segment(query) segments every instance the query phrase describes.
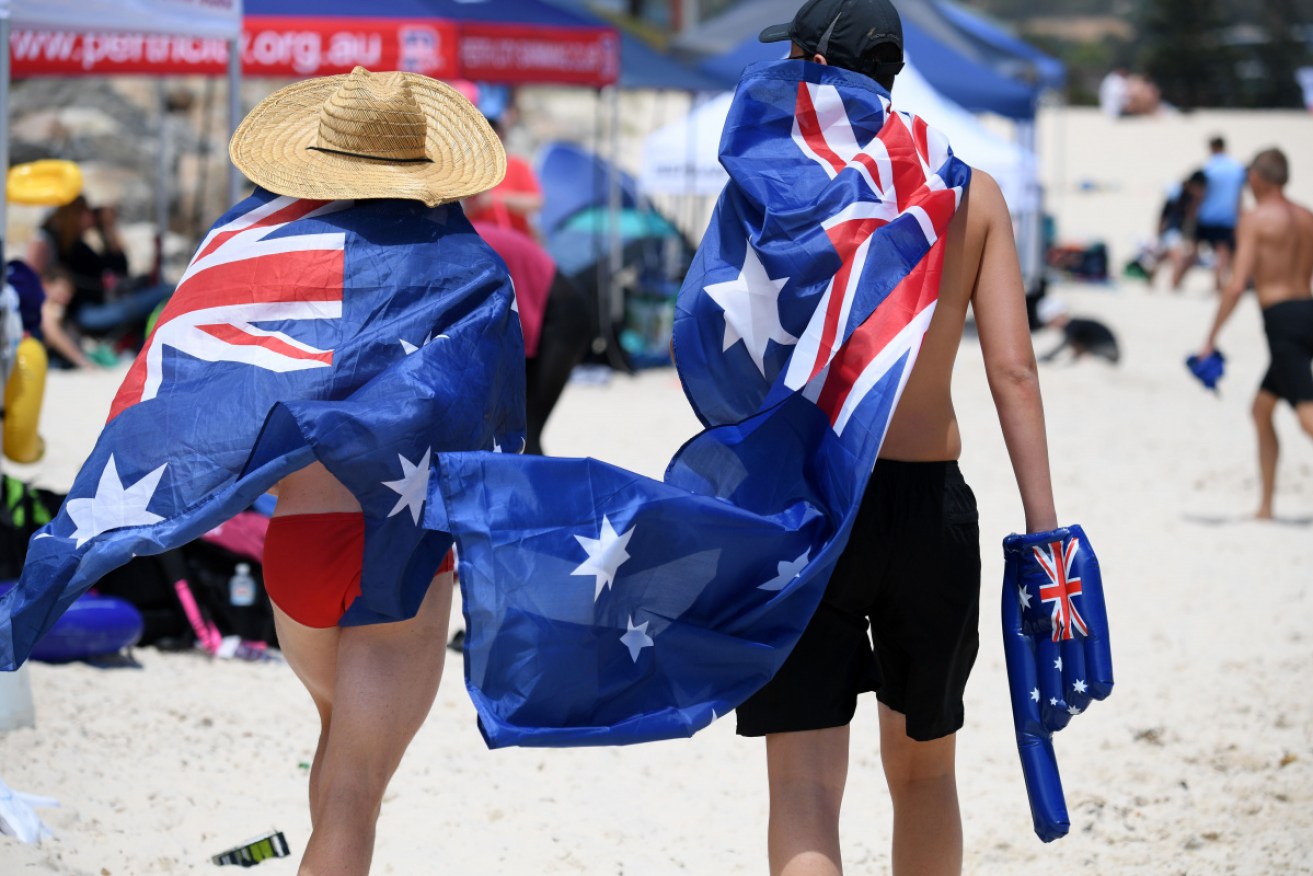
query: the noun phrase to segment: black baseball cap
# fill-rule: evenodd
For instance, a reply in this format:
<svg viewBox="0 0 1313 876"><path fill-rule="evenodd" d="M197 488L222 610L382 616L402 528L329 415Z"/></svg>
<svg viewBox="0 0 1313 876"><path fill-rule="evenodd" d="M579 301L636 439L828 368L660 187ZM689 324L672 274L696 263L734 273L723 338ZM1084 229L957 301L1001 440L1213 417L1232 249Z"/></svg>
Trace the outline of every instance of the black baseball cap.
<svg viewBox="0 0 1313 876"><path fill-rule="evenodd" d="M900 16L890 0L807 0L797 12L792 22L768 27L760 33L761 42L794 41L810 54L822 54L832 65L876 76L895 74L903 69L903 61L886 61L869 68L863 68L862 56L879 44L891 43L903 50L903 32Z"/></svg>

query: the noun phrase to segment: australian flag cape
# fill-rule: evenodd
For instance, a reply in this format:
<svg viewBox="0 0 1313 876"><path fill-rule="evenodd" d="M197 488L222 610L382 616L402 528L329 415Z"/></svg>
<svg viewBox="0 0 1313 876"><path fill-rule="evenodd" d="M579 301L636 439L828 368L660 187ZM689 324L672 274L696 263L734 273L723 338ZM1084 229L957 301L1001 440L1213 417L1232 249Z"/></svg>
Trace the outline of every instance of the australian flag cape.
<svg viewBox="0 0 1313 876"><path fill-rule="evenodd" d="M678 299L673 346L687 396L707 428L678 451L661 483L595 460L514 457L480 453L439 454L425 525L456 534L467 625L466 678L489 746L621 744L690 735L731 710L770 678L794 645L819 601L857 510L895 403L911 369L937 299L945 233L969 180L970 170L921 119L891 109L889 94L865 76L798 60L750 66L737 88L719 152L730 179Z"/></svg>
<svg viewBox="0 0 1313 876"><path fill-rule="evenodd" d="M458 206L428 208L414 201L323 202L286 198L259 190L220 219L205 238L114 400L107 424L56 518L34 535L18 586L0 598L0 669L15 669L68 605L103 575L136 555L159 553L191 541L252 503L282 477L317 458L354 493L367 522L361 594L342 621L347 624L398 619L412 615L452 538L420 526L433 458L442 451L522 447L523 436L523 346L506 267L475 233Z"/></svg>

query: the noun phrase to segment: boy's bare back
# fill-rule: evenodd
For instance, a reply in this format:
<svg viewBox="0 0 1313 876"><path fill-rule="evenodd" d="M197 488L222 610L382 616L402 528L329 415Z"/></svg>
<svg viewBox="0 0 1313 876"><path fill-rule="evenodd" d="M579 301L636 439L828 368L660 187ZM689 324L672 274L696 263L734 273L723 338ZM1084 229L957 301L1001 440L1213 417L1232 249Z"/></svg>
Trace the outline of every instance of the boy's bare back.
<svg viewBox="0 0 1313 876"><path fill-rule="evenodd" d="M1032 370L1034 361L1025 311L1024 290L1007 206L996 181L986 173L974 168L968 191L949 228L938 302L914 369L890 425L880 457L908 461L935 461L959 458L961 439L951 397L951 379L969 304L973 304L985 360L997 364L1005 375L1014 369Z"/></svg>

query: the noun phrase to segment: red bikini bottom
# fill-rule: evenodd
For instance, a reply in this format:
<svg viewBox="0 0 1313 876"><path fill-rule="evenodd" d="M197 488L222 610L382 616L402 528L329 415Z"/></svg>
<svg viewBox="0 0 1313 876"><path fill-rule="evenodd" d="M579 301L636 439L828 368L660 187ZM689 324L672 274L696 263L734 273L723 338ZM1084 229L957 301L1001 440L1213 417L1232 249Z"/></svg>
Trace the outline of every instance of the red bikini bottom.
<svg viewBox="0 0 1313 876"><path fill-rule="evenodd" d="M352 603L360 595L365 527L362 513L347 512L278 516L272 518L265 538L263 574L266 591L273 603L293 620L308 627L327 628L336 626ZM436 573L453 571L454 555L449 551Z"/></svg>

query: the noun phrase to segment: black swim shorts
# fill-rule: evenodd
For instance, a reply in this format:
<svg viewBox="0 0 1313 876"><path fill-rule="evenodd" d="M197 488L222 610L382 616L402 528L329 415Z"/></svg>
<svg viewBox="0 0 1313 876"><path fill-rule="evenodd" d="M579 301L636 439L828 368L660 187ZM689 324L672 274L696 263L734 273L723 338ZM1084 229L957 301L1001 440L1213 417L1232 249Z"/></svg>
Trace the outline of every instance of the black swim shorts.
<svg viewBox="0 0 1313 876"><path fill-rule="evenodd" d="M1271 362L1261 384L1261 389L1287 401L1292 405L1313 401L1313 298L1278 303L1263 310L1264 326L1270 349Z"/></svg>
<svg viewBox="0 0 1313 876"><path fill-rule="evenodd" d="M1207 243L1215 247L1220 244L1228 247L1234 250L1236 243L1234 226L1199 224L1195 230L1194 239L1198 242Z"/></svg>
<svg viewBox="0 0 1313 876"><path fill-rule="evenodd" d="M880 460L874 469L846 549L838 561L821 605L776 677L738 709L738 734L752 736L845 726L853 719L858 693L875 690L879 701L906 716L907 735L922 742L955 733L964 723L963 692L978 649L980 574L979 526L975 499L955 462L904 462Z"/></svg>

